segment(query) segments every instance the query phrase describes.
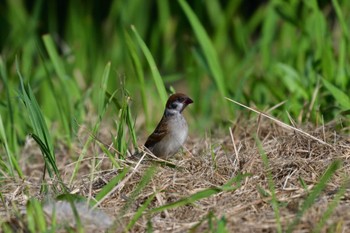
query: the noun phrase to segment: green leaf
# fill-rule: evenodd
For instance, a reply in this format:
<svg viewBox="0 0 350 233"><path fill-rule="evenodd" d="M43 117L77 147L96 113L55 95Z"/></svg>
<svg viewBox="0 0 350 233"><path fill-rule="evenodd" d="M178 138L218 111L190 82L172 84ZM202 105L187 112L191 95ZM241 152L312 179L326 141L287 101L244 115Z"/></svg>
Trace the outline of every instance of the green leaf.
<svg viewBox="0 0 350 233"><path fill-rule="evenodd" d="M163 81L155 62L153 57L145 42L142 39L135 27L132 24L131 29L134 34L139 45L144 54L149 65L151 70L153 79L157 89L162 104L164 107L168 98L168 97Z"/></svg>
<svg viewBox="0 0 350 233"><path fill-rule="evenodd" d="M120 173L109 181L97 194L95 198L97 202L101 200L103 198L119 183L125 176L129 170L128 166L127 168L126 166Z"/></svg>
<svg viewBox="0 0 350 233"><path fill-rule="evenodd" d="M341 106L342 106L344 110L350 109L350 100L349 95L345 93L335 86L326 80L324 79L322 79L323 83L327 89Z"/></svg>

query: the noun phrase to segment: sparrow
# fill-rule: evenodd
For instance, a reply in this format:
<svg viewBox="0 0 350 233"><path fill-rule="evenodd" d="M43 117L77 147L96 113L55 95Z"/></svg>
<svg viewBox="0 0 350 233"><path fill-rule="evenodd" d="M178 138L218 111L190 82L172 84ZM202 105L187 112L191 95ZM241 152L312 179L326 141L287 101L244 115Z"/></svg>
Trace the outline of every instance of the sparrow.
<svg viewBox="0 0 350 233"><path fill-rule="evenodd" d="M145 143L145 147L149 149L154 155L160 158L168 158L177 153L184 143L187 137L188 133L188 125L182 113L182 111L190 104L194 102L187 95L180 93L172 94L167 101L162 119L161 119L153 133L149 136Z"/></svg>

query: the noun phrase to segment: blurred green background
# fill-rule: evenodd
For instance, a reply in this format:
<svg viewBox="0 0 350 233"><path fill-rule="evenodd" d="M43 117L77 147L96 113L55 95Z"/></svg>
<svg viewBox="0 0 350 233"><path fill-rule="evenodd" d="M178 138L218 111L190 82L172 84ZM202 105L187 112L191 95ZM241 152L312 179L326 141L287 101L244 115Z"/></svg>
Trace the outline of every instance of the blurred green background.
<svg viewBox="0 0 350 233"><path fill-rule="evenodd" d="M0 44L1 52L0 111L4 132L11 144L21 144L33 126L21 100L20 81L16 68L16 59L25 84L29 84L54 138L73 138L79 125L88 122L93 122L98 115L106 121L121 119L118 113L125 102L131 109L130 119L140 118L141 126L150 131L160 119L166 97L165 90L169 93L174 91L185 92L194 99L195 104L189 107L186 114L191 124L192 132L204 132L220 126L228 127L236 118L238 107L223 98L228 97L247 105L264 110L285 102L269 113L289 123L287 111L298 124L309 122L319 125L346 114L350 107L349 94L349 42L350 2L345 0L321 1L312 0L228 1L201 0L195 1L146 1L142 0L108 1L34 1L9 0L0 2ZM110 70L103 80L106 66L110 61Z"/></svg>

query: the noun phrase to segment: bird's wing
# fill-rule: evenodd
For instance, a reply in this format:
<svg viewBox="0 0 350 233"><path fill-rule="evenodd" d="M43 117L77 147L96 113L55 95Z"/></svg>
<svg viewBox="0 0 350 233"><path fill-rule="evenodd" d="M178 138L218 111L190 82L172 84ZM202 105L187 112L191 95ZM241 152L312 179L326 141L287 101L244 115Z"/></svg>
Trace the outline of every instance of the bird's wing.
<svg viewBox="0 0 350 233"><path fill-rule="evenodd" d="M145 148L146 147L150 149L151 148L157 143L163 139L168 132L168 126L166 122L167 122L164 116L163 117L152 134L149 136L145 144Z"/></svg>

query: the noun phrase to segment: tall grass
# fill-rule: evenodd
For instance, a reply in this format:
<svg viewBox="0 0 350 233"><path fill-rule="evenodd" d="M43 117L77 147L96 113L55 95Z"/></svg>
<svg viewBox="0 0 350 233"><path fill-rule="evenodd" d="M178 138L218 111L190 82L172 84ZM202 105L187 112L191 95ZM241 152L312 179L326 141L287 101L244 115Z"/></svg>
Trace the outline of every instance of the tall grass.
<svg viewBox="0 0 350 233"><path fill-rule="evenodd" d="M227 85L225 85L225 81L224 77L223 72L220 65L217 53L204 28L201 24L199 20L186 1L182 0L178 0L191 25L198 41L200 45L204 55L205 61L210 71L210 72L214 79L217 86L218 90L222 97L227 96Z"/></svg>
<svg viewBox="0 0 350 233"><path fill-rule="evenodd" d="M76 96L78 99L80 94L77 89L76 84L66 73L65 68L61 59L57 51L56 47L52 38L50 35L43 35L43 41L53 67L56 74L58 78L58 84L55 85L51 72L47 71L47 79L50 85L49 86L56 104L61 124L63 127L64 131L68 138L68 142L70 143L72 139L73 135L73 117L74 101L73 97Z"/></svg>
<svg viewBox="0 0 350 233"><path fill-rule="evenodd" d="M17 72L21 82L21 89L20 96L26 108L32 127L33 133L31 133L32 138L36 141L42 153L43 158L45 163L45 168L43 178L44 185L43 188L45 189L46 187L44 179L46 170L52 179L56 177L58 180L62 190L66 191L66 187L62 181L59 171L56 164L56 158L54 150L53 142L43 115L36 99L30 86L31 85L25 85L17 61L16 64ZM52 185L53 189L56 190L56 185Z"/></svg>
<svg viewBox="0 0 350 233"><path fill-rule="evenodd" d="M147 60L152 73L153 79L158 92L159 97L163 106L164 106L167 100L167 96L163 81L161 76L158 70L153 57L151 53L142 39L134 26L131 26L131 29L135 36L137 41Z"/></svg>
<svg viewBox="0 0 350 233"><path fill-rule="evenodd" d="M81 122L86 113L81 102L82 98L88 99L97 105L99 100L98 88L91 88L99 78L107 61L111 61L112 70L127 77L125 83L130 93L141 93L130 97L136 97L133 108L136 114L146 113L148 129L156 121L148 106L160 97L162 104L154 107L160 112L167 97L166 89L179 81L183 84L179 91L187 91L197 101L192 110L200 120L193 122L200 131L212 122L212 118L217 119L225 106L225 101L220 102L223 97L229 96L241 102L272 106L288 99L286 104L274 111L287 121L288 117L283 112L288 111L295 119L316 121L322 115L327 121L348 108L342 104L338 109L339 94L335 94L326 83L327 81L336 87L345 95L349 83L347 63L348 59L348 30L346 25L350 3L334 1L320 6L317 1L301 2L269 1L265 4L257 5L248 12L243 11L245 4L241 1L232 1L222 4L206 1L202 4L193 2L179 1L166 2L159 1L147 6L140 1L134 0L127 3L121 8L121 3L105 3L99 6L89 1L84 10L77 10L76 2L66 5L66 18L58 21L58 13L43 15L43 9L57 7L55 4L37 1L33 8L27 8L21 0L18 8L9 3L6 17L13 31L2 39L4 49L2 55L9 80L7 90L13 90L18 82L10 67L14 60L15 52L7 48L14 48L22 54L21 70L30 76L40 102L44 107L50 121L59 121L60 128L57 136L70 138L68 142L72 140L76 121ZM111 93L119 87L118 79L108 79L107 91ZM41 66L38 62L38 46L48 52ZM38 31L51 32L51 36L45 35L41 42ZM5 121L20 117L20 112L8 119L3 117ZM30 22L31 26L22 31L25 22ZM151 7L157 9L156 14L152 17ZM14 96L7 96L3 98L12 101ZM157 89L158 95L148 95ZM24 123L19 130L24 131L26 126ZM94 7L104 14L93 11ZM52 109L53 104L57 105L56 111ZM42 72L44 67L47 71L46 75Z"/></svg>

